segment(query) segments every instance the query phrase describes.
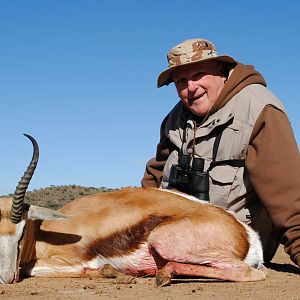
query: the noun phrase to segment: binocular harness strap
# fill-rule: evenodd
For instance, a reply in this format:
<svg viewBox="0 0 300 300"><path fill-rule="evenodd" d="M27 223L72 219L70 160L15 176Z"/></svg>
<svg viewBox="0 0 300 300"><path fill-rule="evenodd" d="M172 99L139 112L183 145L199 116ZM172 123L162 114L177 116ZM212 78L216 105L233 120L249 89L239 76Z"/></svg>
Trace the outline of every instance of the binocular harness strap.
<svg viewBox="0 0 300 300"><path fill-rule="evenodd" d="M208 171L212 170L215 166L225 165L229 165L235 167L244 167L245 165L245 160L243 159L231 159L227 160L217 161L216 160L217 153L222 135L223 134L224 126L222 126L221 131L220 129L216 136L213 147L213 152L212 161L208 169Z"/></svg>
<svg viewBox="0 0 300 300"><path fill-rule="evenodd" d="M228 165L235 167L245 167L245 159L231 159L219 161L216 161L216 158L219 146L223 132L227 126L233 122L233 118L228 122L218 127L218 131L213 145L213 149L212 162L211 161L209 168L206 170L208 171L212 170L215 166ZM186 128L184 128L183 139L181 148L179 152L183 154L183 144L186 143Z"/></svg>

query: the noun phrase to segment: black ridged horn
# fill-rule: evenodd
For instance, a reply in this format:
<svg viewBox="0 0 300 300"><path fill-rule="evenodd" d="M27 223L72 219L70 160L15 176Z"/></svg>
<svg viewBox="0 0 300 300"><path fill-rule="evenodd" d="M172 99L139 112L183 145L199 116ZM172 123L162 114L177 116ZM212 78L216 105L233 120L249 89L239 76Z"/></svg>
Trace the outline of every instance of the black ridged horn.
<svg viewBox="0 0 300 300"><path fill-rule="evenodd" d="M12 222L16 224L20 222L22 217L23 209L23 204L25 196L25 194L31 179L33 175L37 165L39 156L39 148L37 143L35 139L29 135L28 134L24 134L26 137L30 139L33 145L33 155L31 161L24 174L17 186L14 194L13 199L11 211L11 218Z"/></svg>

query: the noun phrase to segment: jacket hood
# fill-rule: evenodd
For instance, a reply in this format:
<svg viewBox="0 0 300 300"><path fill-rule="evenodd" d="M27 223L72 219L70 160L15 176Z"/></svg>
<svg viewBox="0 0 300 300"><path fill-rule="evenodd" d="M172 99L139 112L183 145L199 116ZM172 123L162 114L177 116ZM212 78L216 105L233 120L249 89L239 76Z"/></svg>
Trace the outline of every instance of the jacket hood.
<svg viewBox="0 0 300 300"><path fill-rule="evenodd" d="M218 97L215 102L210 112L210 114L215 112L219 109L223 107L229 100L244 88L249 85L254 84L261 84L266 87L266 82L261 74L257 71L255 69L252 65L246 65L238 63L234 68L225 84L223 89Z"/></svg>

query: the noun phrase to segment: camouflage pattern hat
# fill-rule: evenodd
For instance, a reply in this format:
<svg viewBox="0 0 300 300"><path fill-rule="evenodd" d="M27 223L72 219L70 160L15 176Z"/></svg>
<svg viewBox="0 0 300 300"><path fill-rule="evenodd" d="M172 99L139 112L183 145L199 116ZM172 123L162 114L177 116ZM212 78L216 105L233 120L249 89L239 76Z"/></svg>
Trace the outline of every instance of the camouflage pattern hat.
<svg viewBox="0 0 300 300"><path fill-rule="evenodd" d="M184 65L193 64L205 61L214 59L215 60L226 62L226 63L237 64L237 61L233 58L227 55L218 55L215 47L210 41L200 38L195 39L189 39L177 45L170 50L167 55L168 63L168 69L162 72L159 76L157 82L157 86L160 87L164 85L167 85L173 82L172 75L172 71Z"/></svg>

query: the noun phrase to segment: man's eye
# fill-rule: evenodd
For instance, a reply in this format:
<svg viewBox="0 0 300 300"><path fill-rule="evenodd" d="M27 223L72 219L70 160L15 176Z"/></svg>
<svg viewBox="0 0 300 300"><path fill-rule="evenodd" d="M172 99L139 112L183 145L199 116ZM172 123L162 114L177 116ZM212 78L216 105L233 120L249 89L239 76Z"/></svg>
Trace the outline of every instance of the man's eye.
<svg viewBox="0 0 300 300"><path fill-rule="evenodd" d="M176 82L176 84L178 84L182 85L186 83L186 79L185 78L182 78L178 79L174 82Z"/></svg>
<svg viewBox="0 0 300 300"><path fill-rule="evenodd" d="M203 72L199 72L193 75L193 77L194 81L195 79L199 79L204 76L205 73Z"/></svg>

